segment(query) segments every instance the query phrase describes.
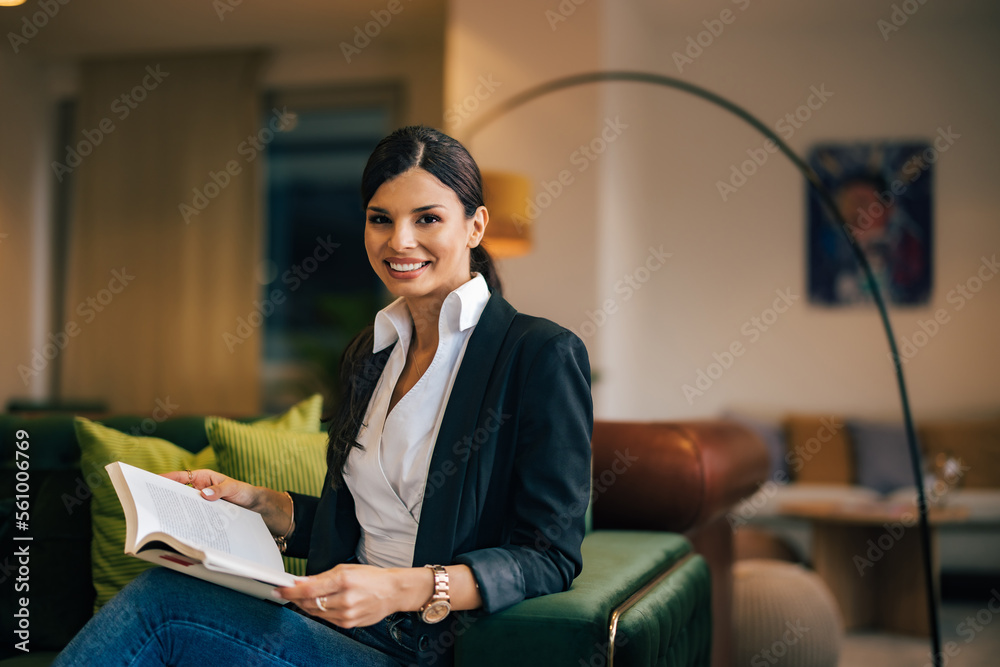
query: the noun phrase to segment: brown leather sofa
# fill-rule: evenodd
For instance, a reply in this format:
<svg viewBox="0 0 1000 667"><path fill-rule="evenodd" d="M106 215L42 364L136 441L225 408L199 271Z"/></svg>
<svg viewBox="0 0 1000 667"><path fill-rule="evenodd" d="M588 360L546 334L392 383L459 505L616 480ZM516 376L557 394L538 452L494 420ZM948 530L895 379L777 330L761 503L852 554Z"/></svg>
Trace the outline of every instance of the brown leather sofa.
<svg viewBox="0 0 1000 667"><path fill-rule="evenodd" d="M755 491L767 479L770 461L765 446L750 430L734 422L711 420L679 422L595 422L593 440L594 488L593 519L595 529L653 530L684 533L709 564L712 577L713 621L712 666L719 667L732 665L732 594L733 534L725 515L732 506Z"/></svg>

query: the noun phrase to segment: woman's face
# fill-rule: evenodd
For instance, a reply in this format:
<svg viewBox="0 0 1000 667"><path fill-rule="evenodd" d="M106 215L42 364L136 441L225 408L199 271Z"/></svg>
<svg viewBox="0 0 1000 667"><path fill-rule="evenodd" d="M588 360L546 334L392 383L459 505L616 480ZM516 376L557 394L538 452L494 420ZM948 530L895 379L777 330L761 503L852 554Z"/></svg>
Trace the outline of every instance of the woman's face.
<svg viewBox="0 0 1000 667"><path fill-rule="evenodd" d="M365 232L365 245L371 265L391 293L397 296L416 298L432 296L440 299L470 279L470 249L481 241L488 219L485 207L480 207L472 218L466 218L464 209L455 192L425 170L416 167L383 183L375 192L368 205Z"/></svg>

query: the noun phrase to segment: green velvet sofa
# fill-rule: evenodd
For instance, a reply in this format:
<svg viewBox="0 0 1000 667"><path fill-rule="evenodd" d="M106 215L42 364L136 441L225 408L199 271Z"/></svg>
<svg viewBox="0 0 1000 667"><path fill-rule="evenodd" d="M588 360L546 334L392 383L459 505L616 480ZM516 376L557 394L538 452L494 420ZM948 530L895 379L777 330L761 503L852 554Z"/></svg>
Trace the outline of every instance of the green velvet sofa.
<svg viewBox="0 0 1000 667"><path fill-rule="evenodd" d="M746 429L730 422L638 423L596 422L594 436L594 529L583 543L584 569L568 592L528 600L505 611L451 628L457 665L485 666L514 664L577 667L581 665L724 665L729 652L732 542L723 514L736 502L752 493L767 475L767 455L763 445ZM91 615L95 593L91 577L89 492L80 469L80 455L71 415L26 416L0 415L0 538L4 546L0 572L0 631L3 635L0 665L48 665ZM31 434L31 450L30 654L14 649L18 619L14 617L18 566L14 554L14 435L20 428ZM155 435L196 453L208 445L203 416L172 417L158 424ZM116 416L100 419L103 424L122 431L139 433L142 417Z"/></svg>

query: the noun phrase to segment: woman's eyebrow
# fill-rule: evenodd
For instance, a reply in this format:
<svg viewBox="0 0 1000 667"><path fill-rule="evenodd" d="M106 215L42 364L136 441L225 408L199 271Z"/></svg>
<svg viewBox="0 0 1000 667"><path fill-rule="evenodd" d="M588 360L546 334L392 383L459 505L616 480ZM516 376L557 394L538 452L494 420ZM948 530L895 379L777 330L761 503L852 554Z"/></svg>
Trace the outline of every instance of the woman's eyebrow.
<svg viewBox="0 0 1000 667"><path fill-rule="evenodd" d="M411 213L419 213L427 211L436 208L440 208L444 206L440 204L430 204L412 209ZM376 212L385 214L389 214L389 211L383 208L374 206L368 206L368 210Z"/></svg>

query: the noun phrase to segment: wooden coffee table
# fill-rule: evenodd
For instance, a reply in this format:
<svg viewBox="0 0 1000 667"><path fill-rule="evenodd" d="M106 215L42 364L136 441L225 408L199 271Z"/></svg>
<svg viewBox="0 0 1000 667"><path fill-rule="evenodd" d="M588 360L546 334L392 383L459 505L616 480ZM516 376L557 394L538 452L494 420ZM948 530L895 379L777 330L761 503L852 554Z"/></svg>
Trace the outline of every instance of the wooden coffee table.
<svg viewBox="0 0 1000 667"><path fill-rule="evenodd" d="M847 503L824 501L785 503L778 510L784 515L808 519L812 525L812 557L814 569L830 588L840 607L846 629L874 628L911 635L929 636L929 620L918 514L915 505L880 503ZM935 596L939 602L939 562L935 525L967 520L969 513L966 507L931 508L929 512Z"/></svg>

